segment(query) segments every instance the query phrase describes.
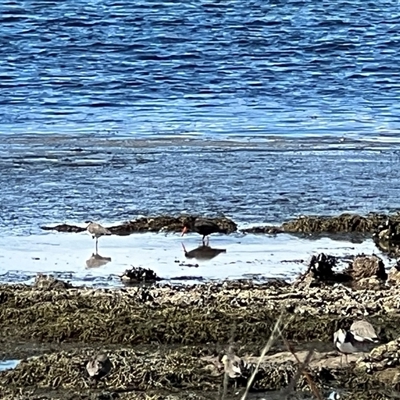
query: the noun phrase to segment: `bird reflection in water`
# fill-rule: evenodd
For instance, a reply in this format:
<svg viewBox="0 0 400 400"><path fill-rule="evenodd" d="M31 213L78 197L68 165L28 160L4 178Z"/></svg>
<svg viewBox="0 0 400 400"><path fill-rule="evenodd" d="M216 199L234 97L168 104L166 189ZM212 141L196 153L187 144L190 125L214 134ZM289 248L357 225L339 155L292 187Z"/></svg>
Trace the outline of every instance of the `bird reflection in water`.
<svg viewBox="0 0 400 400"><path fill-rule="evenodd" d="M182 246L184 251L185 257L189 259L204 260L210 260L222 253L226 253L226 249L221 249L213 248L208 245L204 244L192 250L188 251L186 249L183 243L182 242Z"/></svg>
<svg viewBox="0 0 400 400"><path fill-rule="evenodd" d="M111 262L111 257L104 257L97 253L92 253L92 254L88 260L86 260L86 266L89 268L93 268L102 266L108 263L109 262Z"/></svg>

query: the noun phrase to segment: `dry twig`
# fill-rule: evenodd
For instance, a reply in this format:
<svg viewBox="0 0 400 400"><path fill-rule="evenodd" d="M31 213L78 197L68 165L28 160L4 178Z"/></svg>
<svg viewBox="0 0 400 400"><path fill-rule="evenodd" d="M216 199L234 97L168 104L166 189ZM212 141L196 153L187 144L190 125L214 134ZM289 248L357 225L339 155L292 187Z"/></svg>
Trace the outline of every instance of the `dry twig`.
<svg viewBox="0 0 400 400"><path fill-rule="evenodd" d="M258 371L260 365L266 353L269 351L278 335L280 331L280 327L283 313L281 311L281 313L277 321L269 338L267 343L263 349L255 368L252 374L247 383L246 389L245 392L241 398L241 400L245 400L253 383L255 377ZM285 326L285 328L288 324L288 322Z"/></svg>
<svg viewBox="0 0 400 400"><path fill-rule="evenodd" d="M314 351L313 349L309 351L303 362L301 362L294 350L290 344L284 336L282 330L278 327L279 333L283 341L289 352L293 355L296 360L298 364L298 370L291 383L287 389L287 397L294 388L301 373L304 375L309 385L311 390L315 397L319 400L323 400L323 398L311 376L310 376L306 370L307 366L311 360Z"/></svg>

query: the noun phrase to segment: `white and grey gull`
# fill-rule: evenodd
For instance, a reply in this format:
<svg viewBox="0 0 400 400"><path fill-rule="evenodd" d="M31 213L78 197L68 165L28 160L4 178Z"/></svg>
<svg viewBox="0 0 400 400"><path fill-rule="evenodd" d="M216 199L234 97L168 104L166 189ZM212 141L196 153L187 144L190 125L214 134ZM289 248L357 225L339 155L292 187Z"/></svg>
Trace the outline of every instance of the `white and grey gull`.
<svg viewBox="0 0 400 400"><path fill-rule="evenodd" d="M348 363L347 357L349 353L350 354L361 352L368 350L368 344L375 343L379 343L379 339L376 333L374 327L370 323L365 320L359 320L352 323L348 331L344 329L340 329L334 333L334 344L336 348L340 352L345 355L346 361Z"/></svg>

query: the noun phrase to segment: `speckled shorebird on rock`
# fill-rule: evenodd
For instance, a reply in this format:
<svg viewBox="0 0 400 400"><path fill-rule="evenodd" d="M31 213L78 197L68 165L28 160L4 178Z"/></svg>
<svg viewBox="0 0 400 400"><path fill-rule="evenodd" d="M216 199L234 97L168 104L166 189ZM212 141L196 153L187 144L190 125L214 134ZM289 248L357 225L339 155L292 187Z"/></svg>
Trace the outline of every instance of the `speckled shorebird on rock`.
<svg viewBox="0 0 400 400"><path fill-rule="evenodd" d="M234 379L239 377L243 374L245 367L245 363L241 358L236 355L232 354L226 354L222 356L221 361L224 367L224 371L230 378Z"/></svg>
<svg viewBox="0 0 400 400"><path fill-rule="evenodd" d="M103 353L99 353L99 354L95 356L90 360L88 362L86 366L86 369L90 377L97 379L100 379L110 373L110 372L112 368L112 364L107 355L107 354Z"/></svg>
<svg viewBox="0 0 400 400"><path fill-rule="evenodd" d="M341 353L345 355L346 360L347 364L348 362L347 356L354 353L366 351L367 349L366 345L373 343L378 343L379 341L378 337L373 326L368 322L364 320L354 321L353 323L348 331L340 329L334 333L334 345Z"/></svg>
<svg viewBox="0 0 400 400"><path fill-rule="evenodd" d="M105 228L101 225L97 223L90 221L86 221L88 224L86 229L89 235L91 235L93 239L96 239L96 255L98 252L98 240L101 236L110 235L112 234L109 230Z"/></svg>
<svg viewBox="0 0 400 400"><path fill-rule="evenodd" d="M192 217L185 220L182 232L182 236L189 231L196 232L202 235L202 241L203 245L207 245L205 239L205 237L213 233L217 233L221 232L220 226L213 221L209 219L203 218L198 218Z"/></svg>
<svg viewBox="0 0 400 400"><path fill-rule="evenodd" d="M225 374L227 374L230 378L235 379L243 376L245 372L249 369L250 365L246 363L243 359L238 356L234 354L234 351L230 345L226 353L220 353L218 358L219 362L223 365Z"/></svg>

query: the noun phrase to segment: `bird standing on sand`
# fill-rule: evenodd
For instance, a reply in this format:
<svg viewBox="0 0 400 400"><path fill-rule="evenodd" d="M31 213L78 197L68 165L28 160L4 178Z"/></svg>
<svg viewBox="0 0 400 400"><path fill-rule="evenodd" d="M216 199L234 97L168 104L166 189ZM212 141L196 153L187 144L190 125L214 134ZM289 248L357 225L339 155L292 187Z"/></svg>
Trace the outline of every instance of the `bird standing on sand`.
<svg viewBox="0 0 400 400"><path fill-rule="evenodd" d="M364 320L354 321L351 326L349 331L343 330L345 329L340 329L334 333L334 345L341 353L345 354L346 362L349 363L347 358L348 354L356 353L365 351L367 343L378 343L379 341L377 335L373 326L368 322ZM342 361L342 355L341 358Z"/></svg>
<svg viewBox="0 0 400 400"><path fill-rule="evenodd" d="M86 229L89 234L90 235L91 235L93 239L96 238L96 255L98 252L98 239L102 236L107 235L111 235L112 233L101 225L97 223L91 221L87 221L85 222L89 224L88 225Z"/></svg>
<svg viewBox="0 0 400 400"><path fill-rule="evenodd" d="M99 353L99 354L95 356L90 360L88 362L86 366L86 369L90 377L97 379L100 379L105 376L110 372L112 368L112 364L107 355L107 354L103 353Z"/></svg>
<svg viewBox="0 0 400 400"><path fill-rule="evenodd" d="M196 232L203 236L202 241L203 245L206 245L205 237L213 233L221 232L221 228L217 224L211 220L202 218L193 218L193 217L185 221L181 236L190 231ZM208 240L207 243L208 246Z"/></svg>

